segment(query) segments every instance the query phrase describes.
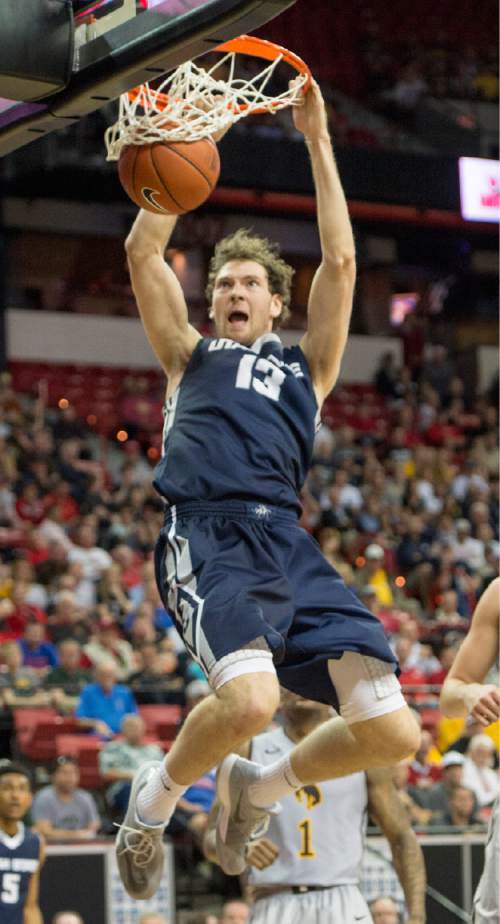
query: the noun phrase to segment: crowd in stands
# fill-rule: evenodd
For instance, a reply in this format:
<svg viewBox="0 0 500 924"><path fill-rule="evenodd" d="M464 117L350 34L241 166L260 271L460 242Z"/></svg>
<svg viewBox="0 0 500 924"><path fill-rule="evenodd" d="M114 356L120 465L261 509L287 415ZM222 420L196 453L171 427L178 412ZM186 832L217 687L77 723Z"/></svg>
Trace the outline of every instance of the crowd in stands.
<svg viewBox="0 0 500 924"><path fill-rule="evenodd" d="M15 392L5 374L0 391L0 757L24 757L16 717L29 707L51 712L54 723L73 722L73 733L96 744L97 800L80 785L78 751L60 752L34 802L33 821L49 840L84 840L112 830L111 822L122 817L133 772L143 760L161 757L174 737L177 721L210 690L200 668L190 657L160 599L154 578L153 545L163 522L163 508L151 485L154 458L147 455L154 434L138 428L132 454L111 435L98 434L70 408L59 409L42 388L37 395ZM498 723L485 731L462 720L442 718L438 708L438 691L466 632L479 595L499 572L497 406L492 394L468 395L452 360L442 347L435 347L431 361L400 369L389 356L382 356L373 385L359 391L352 414L343 403L344 384L328 400L316 442L313 463L304 491L302 525L316 536L327 558L382 624L399 659L403 686L422 723L422 745L414 757L395 768L394 782L415 827L485 825L498 787ZM187 791L174 816L168 833L200 844L214 792L213 772ZM167 727L148 723L148 709L174 710Z"/></svg>

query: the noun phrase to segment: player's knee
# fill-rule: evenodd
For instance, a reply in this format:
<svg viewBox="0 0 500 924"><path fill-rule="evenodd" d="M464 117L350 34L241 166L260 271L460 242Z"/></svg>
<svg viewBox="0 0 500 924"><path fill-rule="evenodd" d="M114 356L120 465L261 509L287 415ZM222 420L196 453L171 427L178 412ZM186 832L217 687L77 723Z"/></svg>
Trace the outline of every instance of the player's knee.
<svg viewBox="0 0 500 924"><path fill-rule="evenodd" d="M420 744L421 732L417 722L409 709L405 707L384 717L386 721L384 732L380 739L381 749L388 762L393 763L400 761L415 753Z"/></svg>
<svg viewBox="0 0 500 924"><path fill-rule="evenodd" d="M279 686L276 678L272 675L254 674L239 678L227 685L226 696L230 707L227 714L227 720L235 739L244 740L253 736L266 728L271 721L279 705Z"/></svg>
<svg viewBox="0 0 500 924"><path fill-rule="evenodd" d="M404 759L415 752L419 748L421 733L417 723L409 708L405 706L390 713L359 723L350 726L353 734L361 746L371 752L376 752L377 765L391 765Z"/></svg>

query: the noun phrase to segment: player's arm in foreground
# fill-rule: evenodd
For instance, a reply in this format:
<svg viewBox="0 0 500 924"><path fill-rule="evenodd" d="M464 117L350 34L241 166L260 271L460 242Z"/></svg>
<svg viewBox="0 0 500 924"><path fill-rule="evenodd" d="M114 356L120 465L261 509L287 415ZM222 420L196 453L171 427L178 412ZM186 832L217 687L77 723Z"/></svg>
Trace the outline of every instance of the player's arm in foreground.
<svg viewBox="0 0 500 924"><path fill-rule="evenodd" d="M40 837L40 860L38 868L31 878L23 911L23 924L43 924L43 920L39 904L39 880L40 870L44 862L45 856L45 847L43 839Z"/></svg>
<svg viewBox="0 0 500 924"><path fill-rule="evenodd" d="M380 828L390 844L393 863L404 892L408 913L408 924L423 924L426 920L425 899L426 874L423 854L406 812L399 799L392 780L390 769L376 769L367 772L369 813Z"/></svg>
<svg viewBox="0 0 500 924"><path fill-rule="evenodd" d="M125 244L132 285L142 322L148 339L164 370L172 382L180 378L199 339L200 335L189 322L187 305L179 282L175 274L165 261L165 249L173 232L177 216L161 216L140 210Z"/></svg>
<svg viewBox="0 0 500 924"><path fill-rule="evenodd" d="M327 114L319 87L314 81L311 88L305 95L303 105L293 108L293 116L296 128L303 133L310 155L316 194L318 225L321 245L322 259L313 281L309 297L307 331L300 344L309 364L318 401L320 405L333 387L337 379L348 334L356 272L354 239L346 201L336 165L328 129Z"/></svg>
<svg viewBox="0 0 500 924"><path fill-rule="evenodd" d="M445 715L452 717L465 717L469 714L485 728L500 717L500 691L495 685L483 683L484 679L498 657L499 643L500 589L500 578L495 578L487 588L480 598L473 615L470 629L443 684L440 699L440 708Z"/></svg>

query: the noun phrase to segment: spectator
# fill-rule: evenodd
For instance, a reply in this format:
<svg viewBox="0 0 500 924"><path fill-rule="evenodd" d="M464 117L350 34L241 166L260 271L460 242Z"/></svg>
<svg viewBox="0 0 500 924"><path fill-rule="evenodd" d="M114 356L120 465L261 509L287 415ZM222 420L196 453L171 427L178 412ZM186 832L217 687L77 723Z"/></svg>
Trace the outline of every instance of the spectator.
<svg viewBox="0 0 500 924"><path fill-rule="evenodd" d="M59 664L48 673L45 682L45 688L50 691L52 703L63 713L71 713L76 707L83 687L91 681L90 671L81 667L82 650L77 640L67 639L59 644L58 648Z"/></svg>
<svg viewBox="0 0 500 924"><path fill-rule="evenodd" d="M108 663L112 662L115 666L117 679L126 680L134 670L135 664L133 649L129 642L119 636L119 628L115 622L112 615L105 606L101 605L99 609L100 613L100 620L89 642L83 646L84 653L94 668L103 663Z"/></svg>
<svg viewBox="0 0 500 924"><path fill-rule="evenodd" d="M141 716L129 714L124 717L121 724L122 737L106 744L99 754L99 765L101 773L106 782L111 783L106 792L106 797L109 804L114 810L120 813L124 813L128 803L131 781L135 773L142 763L153 760L161 761L164 753L158 744L146 743L145 738L146 726Z"/></svg>
<svg viewBox="0 0 500 924"><path fill-rule="evenodd" d="M429 731L423 729L421 732L421 743L410 764L408 781L412 785L421 788L427 788L437 781L441 779L442 772L441 767L441 757L434 746L432 736Z"/></svg>
<svg viewBox="0 0 500 924"><path fill-rule="evenodd" d="M369 909L373 920L373 924L399 924L400 918L398 906L392 897L382 896L377 898L369 904Z"/></svg>
<svg viewBox="0 0 500 924"><path fill-rule="evenodd" d="M405 760L397 764L393 769L392 774L393 782L400 800L410 819L411 825L426 825L428 824L432 814L428 809L423 807L418 804L415 797L417 790L408 783L409 777L409 761Z"/></svg>
<svg viewBox="0 0 500 924"><path fill-rule="evenodd" d="M424 674L417 668L412 666L411 661L409 661L412 649L412 642L409 638L398 636L395 641L394 650L399 661L401 673L399 678L403 687L421 685L427 682Z"/></svg>
<svg viewBox="0 0 500 924"><path fill-rule="evenodd" d="M50 669L55 667L58 662L58 656L54 645L49 642L45 641L45 629L41 624L36 622L27 624L22 638L19 643L23 658L23 666L32 668L41 676L46 675Z"/></svg>
<svg viewBox="0 0 500 924"><path fill-rule="evenodd" d="M67 639L73 639L83 644L87 643L89 636L89 628L87 622L87 611L78 604L74 590L62 589L55 594L53 611L48 620L48 628L52 642L57 645Z"/></svg>
<svg viewBox="0 0 500 924"><path fill-rule="evenodd" d="M83 566L83 579L89 605L94 605L96 601L96 586L104 571L112 565L112 559L108 552L96 545L96 531L91 525L83 524L76 530L76 544L69 552L69 563L78 562Z"/></svg>
<svg viewBox="0 0 500 924"><path fill-rule="evenodd" d="M477 734L471 738L464 764L463 775L463 784L471 789L476 797L480 807L491 805L498 793L499 785L499 779L498 772L492 769L495 747L490 737L484 734Z"/></svg>
<svg viewBox="0 0 500 924"><path fill-rule="evenodd" d="M83 919L78 912L70 911L63 911L57 913L52 920L52 924L85 924Z"/></svg>
<svg viewBox="0 0 500 924"><path fill-rule="evenodd" d="M392 606L394 599L392 584L384 564L385 554L384 549L378 543L370 543L366 548L364 552L365 566L356 573L356 582L358 587L369 585L375 589L378 601L383 606L388 607Z"/></svg>
<svg viewBox="0 0 500 924"><path fill-rule="evenodd" d="M33 803L32 814L36 830L50 841L65 840L79 841L92 839L96 834L100 826L100 821L96 806L91 794L79 788L79 771L76 761L70 758L60 757L52 778L52 784L41 789L35 796Z"/></svg>
<svg viewBox="0 0 500 924"><path fill-rule="evenodd" d="M0 610L0 624L2 633L7 633L11 639L16 639L20 638L28 623L35 622L39 622L45 625L47 618L45 612L38 607L28 602L27 598L29 594L29 584L25 581L17 581L13 586L11 591L10 600L3 600L4 607Z"/></svg>
<svg viewBox="0 0 500 924"><path fill-rule="evenodd" d="M477 824L481 824L481 820L475 815L475 800L474 791L461 784L454 787L449 794L448 803L448 810L443 813L437 813L433 815L429 823L436 826L445 826L464 827Z"/></svg>
<svg viewBox="0 0 500 924"><path fill-rule="evenodd" d="M485 565L484 551L484 543L480 540L471 536L471 524L468 519L461 518L456 523L456 539L451 542L451 549L454 561L466 562L471 568L479 570Z"/></svg>
<svg viewBox="0 0 500 924"><path fill-rule="evenodd" d="M462 785L463 775L464 756L458 752L450 751L443 756L441 765L442 773L442 780L427 788L415 791L414 796L415 800L421 807L429 809L434 813L449 814L449 797L457 785Z"/></svg>
<svg viewBox="0 0 500 924"><path fill-rule="evenodd" d="M246 902L235 899L227 902L223 905L222 912L220 919L220 924L247 924L249 917L249 908Z"/></svg>
<svg viewBox="0 0 500 924"><path fill-rule="evenodd" d="M184 705L185 699L183 677L177 672L178 666L178 659L174 652L170 650L159 653L155 642L146 642L141 645L139 656L140 669L129 677L128 686L132 690L139 705L165 704L177 704Z"/></svg>
<svg viewBox="0 0 500 924"><path fill-rule="evenodd" d="M81 727L90 729L103 737L110 738L119 733L124 716L128 714L137 713L137 705L132 694L126 686L116 683L116 668L112 662L104 662L95 669L95 682L89 684L83 688L75 713Z"/></svg>
<svg viewBox="0 0 500 924"><path fill-rule="evenodd" d="M22 652L18 642L10 642L3 646L2 654L4 665L0 672L0 695L5 706L13 707L22 705L31 706L47 705L47 694L41 690L41 682L35 671L28 667L22 666Z"/></svg>

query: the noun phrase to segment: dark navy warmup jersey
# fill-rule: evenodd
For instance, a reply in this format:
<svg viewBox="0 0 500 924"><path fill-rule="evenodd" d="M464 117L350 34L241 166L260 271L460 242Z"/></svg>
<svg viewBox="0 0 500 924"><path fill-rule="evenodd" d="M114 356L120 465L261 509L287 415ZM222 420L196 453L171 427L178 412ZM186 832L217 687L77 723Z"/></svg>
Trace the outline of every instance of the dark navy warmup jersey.
<svg viewBox="0 0 500 924"><path fill-rule="evenodd" d="M192 354L179 387L166 403L162 459L156 468L154 483L157 490L170 505L201 499L206 501L253 500L296 511L300 507L298 497L311 463L316 421L318 410L307 361L300 347L283 348L276 334L266 334L249 349L229 339L201 339Z"/></svg>
<svg viewBox="0 0 500 924"><path fill-rule="evenodd" d="M31 879L39 867L40 853L40 840L37 834L26 829L21 823L17 834L11 837L0 830L0 924L23 924L24 918L24 907Z"/></svg>

